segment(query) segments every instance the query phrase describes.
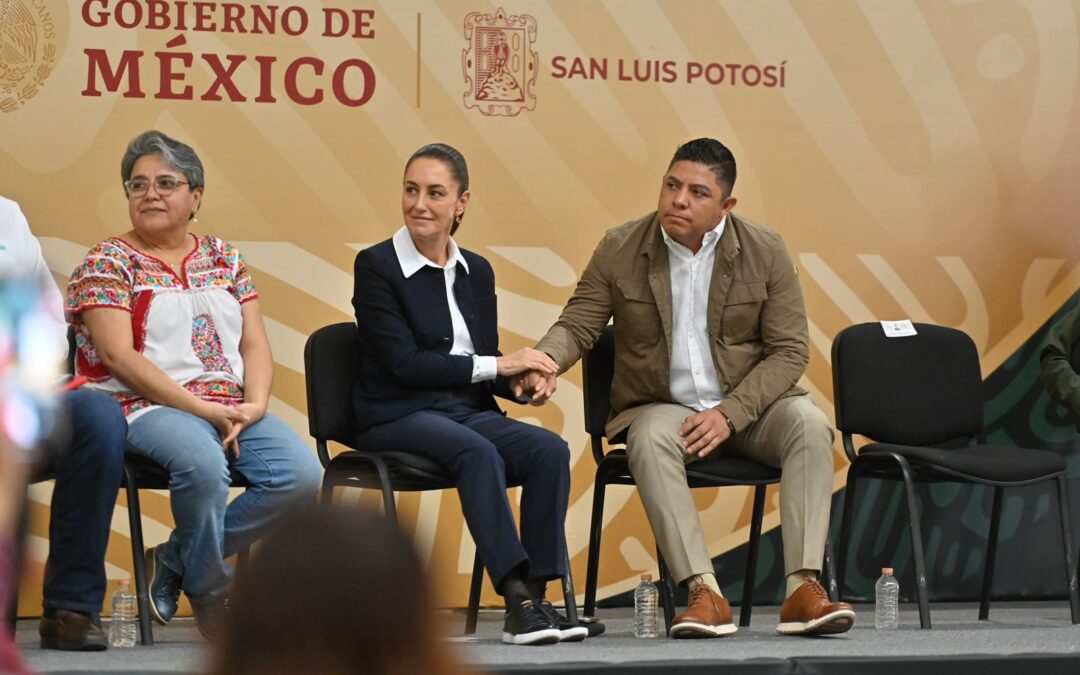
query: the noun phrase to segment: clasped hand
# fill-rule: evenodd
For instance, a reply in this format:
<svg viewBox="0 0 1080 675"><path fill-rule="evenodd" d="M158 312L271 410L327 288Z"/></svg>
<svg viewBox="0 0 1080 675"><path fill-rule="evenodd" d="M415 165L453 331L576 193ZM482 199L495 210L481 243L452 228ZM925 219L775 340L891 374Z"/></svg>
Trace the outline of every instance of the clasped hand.
<svg viewBox="0 0 1080 675"><path fill-rule="evenodd" d="M529 402L534 405L541 405L554 393L556 376L559 370L558 365L548 354L533 348L523 348L511 354L497 358L498 374L502 376L511 376L510 387L515 396L519 398L527 394L530 398Z"/></svg>
<svg viewBox="0 0 1080 675"><path fill-rule="evenodd" d="M238 438L242 430L257 422L263 416L264 412L260 407L254 403L245 402L236 406L229 406L217 403L207 403L203 417L212 423L220 434L222 447L226 454L234 459L239 457L240 452Z"/></svg>

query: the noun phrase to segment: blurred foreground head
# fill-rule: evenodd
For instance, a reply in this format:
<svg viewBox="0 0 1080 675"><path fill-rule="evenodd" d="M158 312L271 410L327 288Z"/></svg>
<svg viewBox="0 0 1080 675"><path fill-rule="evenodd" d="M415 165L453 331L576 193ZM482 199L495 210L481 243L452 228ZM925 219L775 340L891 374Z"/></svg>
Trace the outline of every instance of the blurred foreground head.
<svg viewBox="0 0 1080 675"><path fill-rule="evenodd" d="M237 576L227 628L214 663L214 672L224 675L318 673L332 675L348 673L393 674L419 673L448 674L462 672L450 659L435 620L425 577L410 541L391 521L362 508L321 507L303 510L288 516L258 549L250 565Z"/></svg>

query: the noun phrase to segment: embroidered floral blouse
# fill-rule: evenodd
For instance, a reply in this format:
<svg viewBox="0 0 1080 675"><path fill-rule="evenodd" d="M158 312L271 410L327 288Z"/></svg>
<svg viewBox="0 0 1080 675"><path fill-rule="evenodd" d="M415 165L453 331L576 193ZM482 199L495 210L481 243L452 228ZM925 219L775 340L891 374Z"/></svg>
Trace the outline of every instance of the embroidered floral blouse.
<svg viewBox="0 0 1080 675"><path fill-rule="evenodd" d="M109 238L91 249L72 275L67 291L66 313L76 332L76 373L89 378L87 386L113 395L121 404L129 421L157 406L130 389L107 370L98 357L81 313L93 308L114 308L130 312L135 350L200 399L231 405L243 403L244 364L239 349L243 328L241 304L258 297L241 254L233 246L213 236L194 234L195 248L184 260L179 275L161 260L140 251L118 237Z"/></svg>

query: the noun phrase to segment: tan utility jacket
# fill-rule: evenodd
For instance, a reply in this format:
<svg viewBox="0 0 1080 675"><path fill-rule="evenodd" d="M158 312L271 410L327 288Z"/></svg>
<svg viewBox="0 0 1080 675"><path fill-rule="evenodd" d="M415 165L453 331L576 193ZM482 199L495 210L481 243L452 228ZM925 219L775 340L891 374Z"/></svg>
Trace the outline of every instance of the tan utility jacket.
<svg viewBox="0 0 1080 675"><path fill-rule="evenodd" d="M809 355L807 319L798 274L779 234L731 213L718 244L707 306L707 323L713 360L725 397L718 407L740 432L759 418L766 408L781 397L806 393L795 385L807 367ZM592 346L612 316L615 328L615 366L607 433L611 438L628 428L644 404L670 401L670 360L672 332L672 298L667 247L663 241L656 212L608 231L600 242L559 319L536 346L551 355L564 372Z"/></svg>

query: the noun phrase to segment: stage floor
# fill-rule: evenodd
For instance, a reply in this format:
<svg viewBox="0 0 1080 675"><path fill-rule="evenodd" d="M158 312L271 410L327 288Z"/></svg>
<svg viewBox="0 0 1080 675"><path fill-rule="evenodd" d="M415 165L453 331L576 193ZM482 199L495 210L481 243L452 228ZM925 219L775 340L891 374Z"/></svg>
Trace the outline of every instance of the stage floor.
<svg viewBox="0 0 1080 675"><path fill-rule="evenodd" d="M873 606L857 606L857 625L845 635L809 639L775 636L778 607L755 608L752 625L729 638L696 641L646 640L633 638L631 609L602 610L600 617L608 629L604 635L580 643L535 647L511 647L500 643L501 612L482 612L476 642L453 642L452 649L463 662L483 671L574 672L602 673L716 670L719 666L732 673L871 672L880 675L893 671L928 675L932 672L963 673L968 665L982 673L1006 672L1080 672L1080 627L1071 625L1066 603L997 603L992 609L990 622L978 622L976 604L933 605L934 630L920 631L915 606L903 606L900 630L883 632L873 629ZM143 672L196 673L204 669L210 657L209 648L200 640L191 620L178 619L167 627L155 629L155 648L114 649L98 654L71 654L38 649L35 620L19 621L17 640L29 664L39 672ZM460 631L464 617L459 613L446 613L448 631Z"/></svg>

